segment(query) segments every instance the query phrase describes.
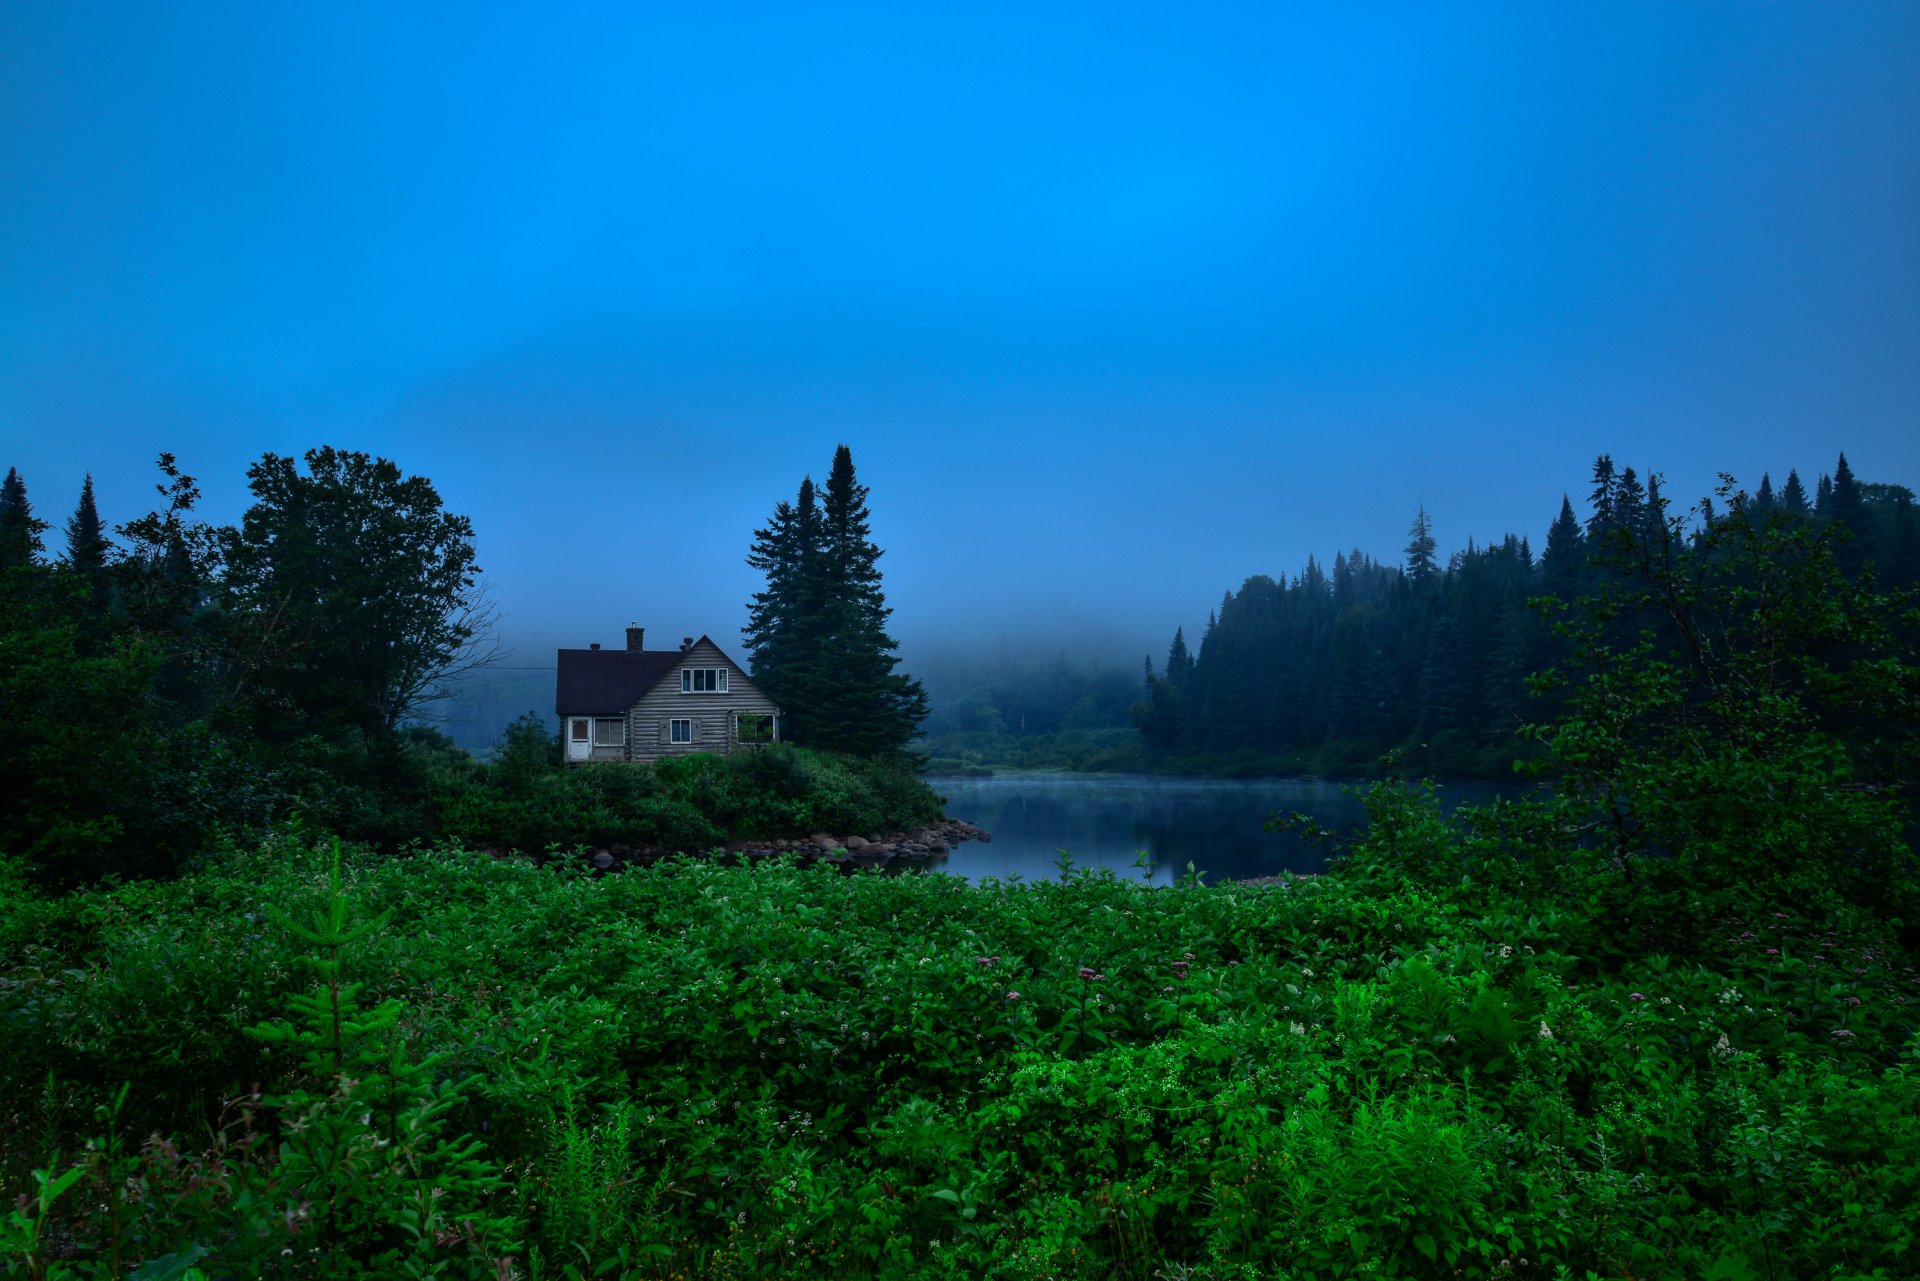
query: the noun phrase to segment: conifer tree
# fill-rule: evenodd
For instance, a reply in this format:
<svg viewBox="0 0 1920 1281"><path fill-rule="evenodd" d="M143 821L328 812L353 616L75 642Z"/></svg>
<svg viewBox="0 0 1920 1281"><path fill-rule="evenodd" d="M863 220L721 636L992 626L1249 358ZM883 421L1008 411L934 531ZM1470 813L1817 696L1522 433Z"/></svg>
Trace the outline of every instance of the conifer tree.
<svg viewBox="0 0 1920 1281"><path fill-rule="evenodd" d="M1806 514L1809 509L1808 498L1803 484L1798 476L1797 469L1792 469L1780 493L1780 506L1786 511L1796 514Z"/></svg>
<svg viewBox="0 0 1920 1281"><path fill-rule="evenodd" d="M1421 503L1409 532L1409 541L1404 550L1406 572L1416 589L1423 592L1430 588L1438 573L1436 558L1437 543L1432 534L1431 522Z"/></svg>
<svg viewBox="0 0 1920 1281"><path fill-rule="evenodd" d="M1177 687L1185 685L1194 665L1194 661L1184 640L1183 628L1177 627L1175 636L1171 644L1166 664L1168 680Z"/></svg>
<svg viewBox="0 0 1920 1281"><path fill-rule="evenodd" d="M1860 515L1862 504L1860 491L1845 454L1841 453L1832 479L1831 494L1831 513L1837 520L1850 521Z"/></svg>
<svg viewBox="0 0 1920 1281"><path fill-rule="evenodd" d="M15 469L10 467L4 481L0 486L0 568L26 567L35 563L43 549L41 535L47 525L33 517L24 482Z"/></svg>
<svg viewBox="0 0 1920 1281"><path fill-rule="evenodd" d="M1816 486L1814 505L1815 514L1829 518L1834 515L1833 506L1833 480L1827 473L1821 473Z"/></svg>
<svg viewBox="0 0 1920 1281"><path fill-rule="evenodd" d="M1656 532L1665 525L1668 504L1661 491L1661 479L1658 473L1649 473L1646 484L1645 513L1645 529Z"/></svg>
<svg viewBox="0 0 1920 1281"><path fill-rule="evenodd" d="M804 709L813 701L808 679L812 669L806 658L817 651L826 619L820 596L824 590L820 512L814 483L809 475L802 482L795 502L779 502L767 527L757 531L746 562L765 576L766 588L754 595L749 605L749 622L743 633L752 675L767 694L785 710L782 735L799 742L805 738Z"/></svg>
<svg viewBox="0 0 1920 1281"><path fill-rule="evenodd" d="M1586 561L1586 541L1567 495L1563 495L1563 502L1559 515L1549 530L1546 546L1541 562L1548 590L1569 600L1582 575Z"/></svg>
<svg viewBox="0 0 1920 1281"><path fill-rule="evenodd" d="M1621 472L1615 493L1613 514L1615 527L1630 531L1637 537L1646 526L1648 506L1648 495L1634 469L1630 467Z"/></svg>
<svg viewBox="0 0 1920 1281"><path fill-rule="evenodd" d="M71 570L97 577L106 567L107 544L97 511L90 472L84 480L83 487L75 512L66 524L67 548L66 563Z"/></svg>
<svg viewBox="0 0 1920 1281"><path fill-rule="evenodd" d="M1589 501L1592 512L1587 524L1587 536L1590 541L1599 542L1616 523L1616 505L1618 481L1610 454L1602 454L1597 457L1593 466L1594 485Z"/></svg>
<svg viewBox="0 0 1920 1281"><path fill-rule="evenodd" d="M1763 513L1771 510L1778 504L1772 485L1769 474L1763 472L1762 480L1754 497L1754 508Z"/></svg>
<svg viewBox="0 0 1920 1281"><path fill-rule="evenodd" d="M779 503L767 528L757 532L747 562L766 574L767 586L750 602L746 641L754 677L786 713L788 734L794 741L828 749L869 755L904 751L927 713L926 695L918 681L898 671L897 643L886 630L888 616L878 563L882 550L870 540L869 489L858 482L849 448L839 446L823 494L804 479L796 504Z"/></svg>

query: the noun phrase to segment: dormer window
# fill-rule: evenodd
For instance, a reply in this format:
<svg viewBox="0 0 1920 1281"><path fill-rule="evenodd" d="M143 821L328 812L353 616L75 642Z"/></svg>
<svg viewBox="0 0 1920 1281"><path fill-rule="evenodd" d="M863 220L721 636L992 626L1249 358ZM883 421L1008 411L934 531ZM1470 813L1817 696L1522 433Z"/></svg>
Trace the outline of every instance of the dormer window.
<svg viewBox="0 0 1920 1281"><path fill-rule="evenodd" d="M723 693L728 691L728 671L724 668L684 668L682 672L682 693Z"/></svg>

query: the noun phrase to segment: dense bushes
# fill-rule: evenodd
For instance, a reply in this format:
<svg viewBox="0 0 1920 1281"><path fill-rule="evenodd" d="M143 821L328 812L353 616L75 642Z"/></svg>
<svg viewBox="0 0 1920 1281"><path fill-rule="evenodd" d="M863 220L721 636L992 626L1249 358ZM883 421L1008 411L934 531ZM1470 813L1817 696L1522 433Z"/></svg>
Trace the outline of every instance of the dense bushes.
<svg viewBox="0 0 1920 1281"><path fill-rule="evenodd" d="M1896 1274L1915 1241L1911 1207L1920 1191L1920 1083L1913 1071L1920 978L1884 929L1846 909L1715 922L1709 945L1687 958L1648 956L1578 901L1540 902L1515 893L1533 865L1475 845L1485 878L1446 873L1464 838L1414 792L1376 795L1377 831L1426 854L1426 872L1394 885L1384 842L1357 847L1346 874L1287 885L1153 888L1078 871L1059 883L1007 884L676 861L606 879L444 850L404 861L351 859L336 897L323 851L283 842L182 880L21 906L0 925L1 1175L7 1196L79 1167L76 1189L19 1219L12 1249L67 1252L75 1276L105 1275L111 1246L125 1263L205 1249L208 1270L335 1276L402 1243L417 1275L685 1276L1430 1277ZM289 1038L260 1040L248 1028L304 1026L300 993L349 992L357 1070L338 1074ZM336 898L373 931L340 949L337 977L291 923L323 918ZM315 1133L356 1162L355 1196L328 1228L296 1207L326 1204Z"/></svg>
<svg viewBox="0 0 1920 1281"><path fill-rule="evenodd" d="M437 833L472 846L539 852L555 847L626 845L692 852L711 848L726 840L798 836L824 831L842 835L898 829L935 821L941 816L941 801L903 762L838 756L779 745L723 757L705 754L666 758L650 765L611 764L569 769L559 766L555 748L537 721L527 717L510 728L491 764L441 760L435 767Z"/></svg>

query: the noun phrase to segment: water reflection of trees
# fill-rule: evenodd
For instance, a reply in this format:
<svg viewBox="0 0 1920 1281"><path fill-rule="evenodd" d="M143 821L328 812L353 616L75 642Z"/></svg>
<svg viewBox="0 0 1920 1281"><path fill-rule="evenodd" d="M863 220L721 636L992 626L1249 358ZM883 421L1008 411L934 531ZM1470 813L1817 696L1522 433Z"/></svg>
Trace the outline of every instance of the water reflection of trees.
<svg viewBox="0 0 1920 1281"><path fill-rule="evenodd" d="M1183 875L1190 861L1212 881L1321 869L1328 853L1293 834L1265 831L1264 821L1272 812L1306 812L1320 826L1349 831L1363 823L1364 811L1357 797L1339 783L1296 780L1265 783L1206 782L1160 779L1005 777L989 780L937 780L936 787L949 796L949 812L979 824L995 835L992 845L961 847L951 870L970 876L1053 876L1059 848L1068 848L1078 866L1102 865L1123 872L1144 852L1149 879L1165 881ZM1478 800L1483 790L1461 788Z"/></svg>

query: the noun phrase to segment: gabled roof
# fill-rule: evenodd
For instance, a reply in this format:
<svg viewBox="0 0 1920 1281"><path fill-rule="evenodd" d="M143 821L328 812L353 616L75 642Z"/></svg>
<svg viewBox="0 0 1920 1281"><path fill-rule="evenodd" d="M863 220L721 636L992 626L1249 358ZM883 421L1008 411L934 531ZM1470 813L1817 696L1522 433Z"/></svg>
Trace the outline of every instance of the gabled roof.
<svg viewBox="0 0 1920 1281"><path fill-rule="evenodd" d="M638 699L686 657L680 650L652 651L560 649L557 656L556 714L614 715L626 712Z"/></svg>
<svg viewBox="0 0 1920 1281"><path fill-rule="evenodd" d="M745 676L745 672L704 634L686 649L649 651L561 649L557 651L556 713L560 715L616 715L625 713L638 699L703 645L710 646Z"/></svg>

